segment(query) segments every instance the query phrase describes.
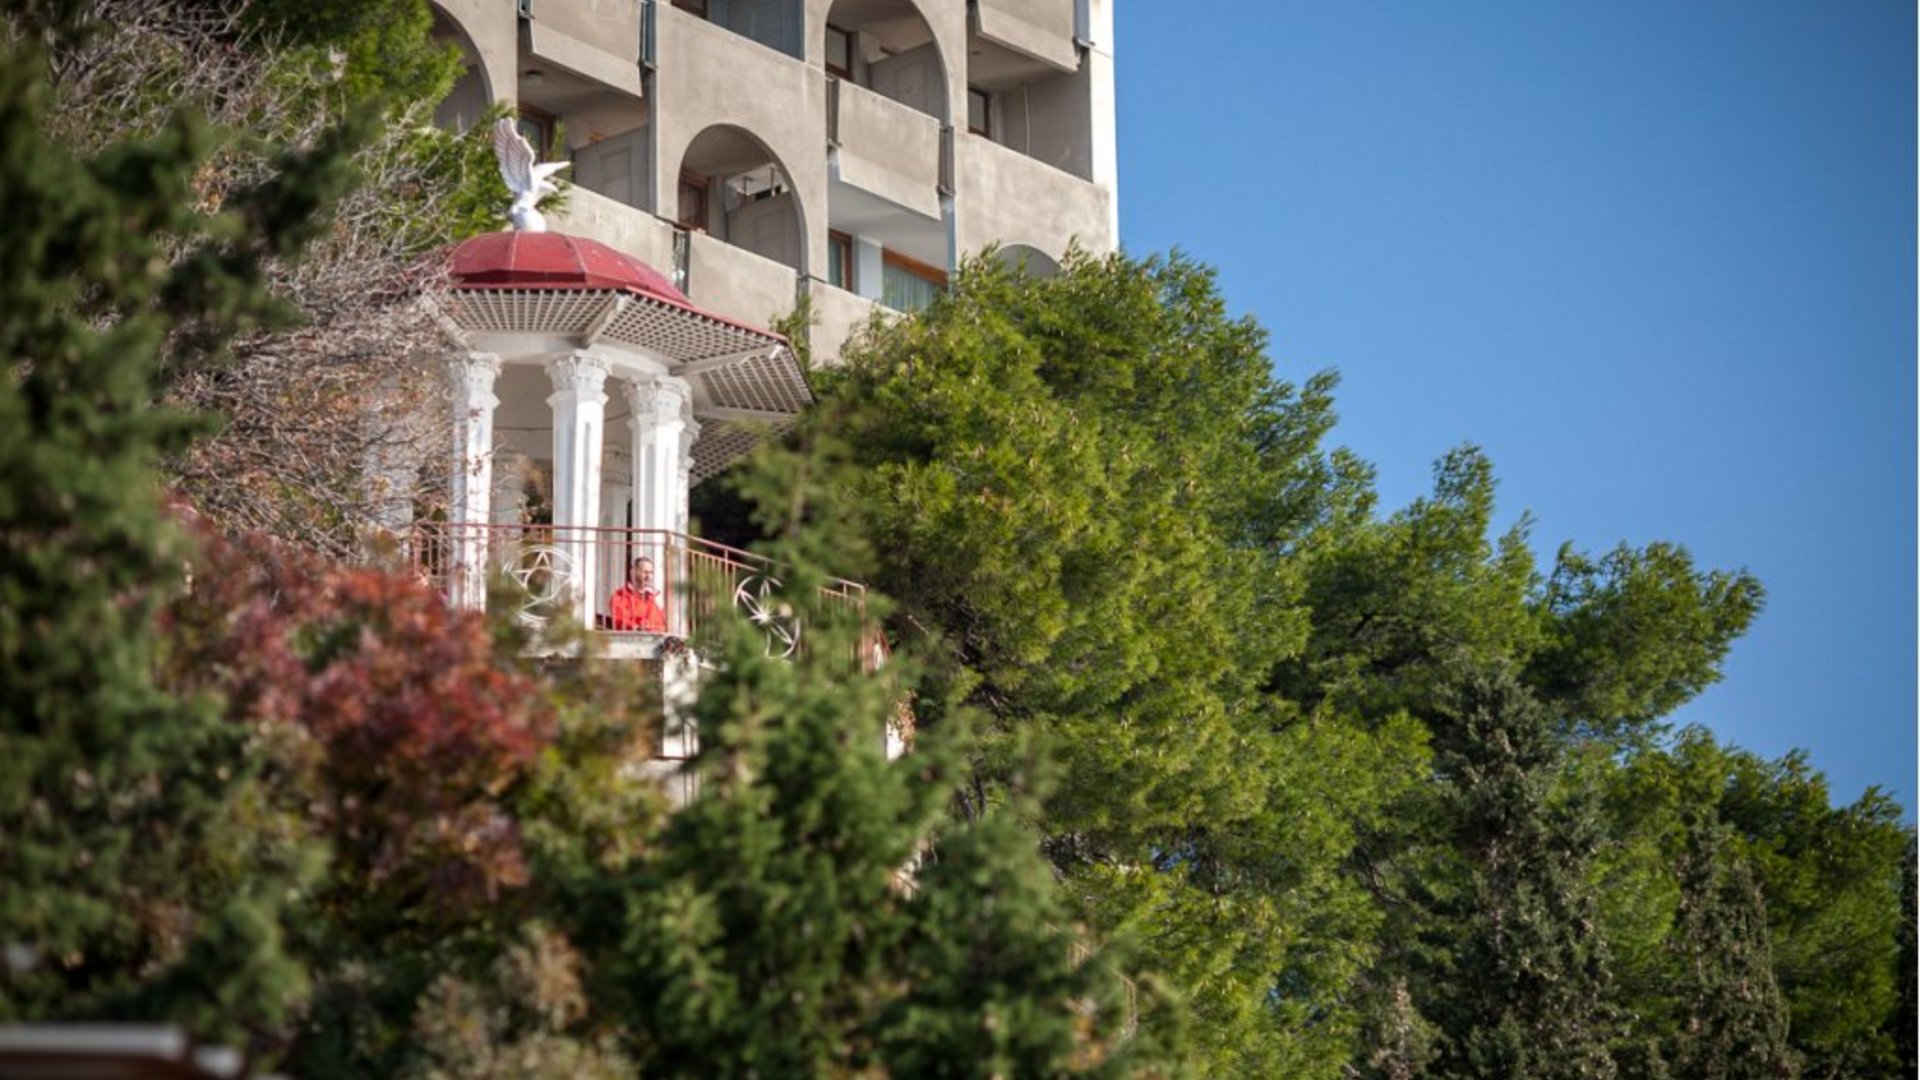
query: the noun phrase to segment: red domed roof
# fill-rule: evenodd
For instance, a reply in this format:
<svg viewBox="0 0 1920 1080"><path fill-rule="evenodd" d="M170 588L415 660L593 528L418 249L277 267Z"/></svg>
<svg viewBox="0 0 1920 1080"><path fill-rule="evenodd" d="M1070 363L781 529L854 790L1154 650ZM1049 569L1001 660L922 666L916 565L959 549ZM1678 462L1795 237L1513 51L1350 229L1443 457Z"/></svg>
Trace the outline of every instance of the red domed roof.
<svg viewBox="0 0 1920 1080"><path fill-rule="evenodd" d="M451 272L456 288L480 288L620 290L658 298L682 307L692 307L686 296L661 273L646 264L596 241L558 233L506 231L479 235L460 243L451 254Z"/></svg>

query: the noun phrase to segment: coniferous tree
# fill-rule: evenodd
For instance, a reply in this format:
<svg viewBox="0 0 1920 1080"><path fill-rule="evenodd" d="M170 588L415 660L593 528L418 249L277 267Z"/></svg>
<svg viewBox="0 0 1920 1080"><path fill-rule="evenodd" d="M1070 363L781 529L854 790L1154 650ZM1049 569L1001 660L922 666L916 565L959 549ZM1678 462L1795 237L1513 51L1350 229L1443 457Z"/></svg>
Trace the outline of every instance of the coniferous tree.
<svg viewBox="0 0 1920 1080"><path fill-rule="evenodd" d="M0 1018L135 1017L189 1020L202 1035L237 1037L279 1021L303 994L303 974L284 949L277 918L291 891L312 876L312 853L280 827L248 754L246 731L225 725L208 701L173 699L154 686L154 612L180 577L177 538L163 523L151 465L199 427L185 416L150 408L162 349L213 357L235 331L272 323L283 313L265 295L262 259L293 256L324 220L318 213L346 179L338 166L347 140L337 133L304 154L282 156L271 176L210 214L201 209L194 178L215 145L206 127L181 115L155 137L115 144L83 158L48 134L47 44L89 33L80 3L11 3L0 73L0 199L10 220L0 261L0 539L0 882L0 940L14 962L0 968Z"/></svg>
<svg viewBox="0 0 1920 1080"><path fill-rule="evenodd" d="M1917 871L1916 846L1912 834L1902 863L1900 905L1901 918L1897 931L1897 964L1899 993L1886 1025L1897 1056L1898 1075L1909 1079L1920 1073L1920 1054L1916 1053L1916 1027L1920 1025L1920 995L1916 995L1916 982L1920 977L1920 955L1916 951L1916 922L1920 920L1920 912L1917 908Z"/></svg>
<svg viewBox="0 0 1920 1080"><path fill-rule="evenodd" d="M1796 1071L1787 1038L1788 1014L1774 978L1764 900L1745 863L1730 848L1728 830L1716 821L1693 822L1678 872L1680 899L1671 945L1682 960L1674 993L1680 1002L1666 1057L1675 1080L1737 1080L1791 1077Z"/></svg>
<svg viewBox="0 0 1920 1080"><path fill-rule="evenodd" d="M1442 692L1436 736L1436 765L1449 780L1460 880L1439 896L1430 935L1442 946L1446 961L1428 985L1433 1015L1448 1036L1432 1075L1465 1078L1529 1077L1592 1080L1617 1074L1608 1048L1614 1036L1605 941L1599 935L1589 867L1600 836L1597 802L1584 790L1555 790L1559 753L1546 712L1509 671L1468 671Z"/></svg>
<svg viewBox="0 0 1920 1080"><path fill-rule="evenodd" d="M827 605L815 604L822 556L858 557L839 514L815 504L832 496L816 451L765 455L748 478L748 500L774 535L784 599L801 627L802 647L790 661L770 658L760 629L738 624L703 675L692 711L702 745L691 767L699 795L673 816L627 872L581 880L575 938L598 963L598 993L628 1024L634 1059L647 1074L696 1077L875 1075L951 1077L1124 1075L1163 1052L1162 1041L1126 1038L1131 1016L1111 951L1092 947L1073 927L1034 837L998 810L974 821L952 821L965 729L961 712L899 760L888 760L884 735L899 723L914 664L901 656L873 676L847 662L867 628ZM880 597L869 593L867 616L880 617Z"/></svg>

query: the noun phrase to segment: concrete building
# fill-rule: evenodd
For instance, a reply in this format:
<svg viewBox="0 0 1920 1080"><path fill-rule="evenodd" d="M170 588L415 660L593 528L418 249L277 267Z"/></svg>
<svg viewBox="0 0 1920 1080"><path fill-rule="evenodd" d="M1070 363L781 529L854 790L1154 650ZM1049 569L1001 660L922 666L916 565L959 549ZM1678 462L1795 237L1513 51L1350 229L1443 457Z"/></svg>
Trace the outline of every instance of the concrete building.
<svg viewBox="0 0 1920 1080"><path fill-rule="evenodd" d="M599 241L660 270L700 308L762 326L811 298L815 357L831 358L876 309L913 310L932 298L960 257L990 246L1042 273L1072 245L1103 252L1118 243L1111 0L435 0L438 34L461 49L470 66L438 118L447 125L470 123L491 101L513 102L524 132L546 159L572 161L569 206L551 221L554 230Z"/></svg>

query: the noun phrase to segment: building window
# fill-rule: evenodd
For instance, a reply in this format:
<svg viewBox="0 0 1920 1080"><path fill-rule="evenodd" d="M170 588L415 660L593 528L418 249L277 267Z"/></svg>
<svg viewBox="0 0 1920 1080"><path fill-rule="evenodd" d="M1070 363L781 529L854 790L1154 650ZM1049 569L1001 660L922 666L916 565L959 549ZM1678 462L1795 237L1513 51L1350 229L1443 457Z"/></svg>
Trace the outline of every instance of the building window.
<svg viewBox="0 0 1920 1080"><path fill-rule="evenodd" d="M707 0L672 0L673 6L704 19L708 18L708 7Z"/></svg>
<svg viewBox="0 0 1920 1080"><path fill-rule="evenodd" d="M853 33L828 23L826 30L825 66L827 71L831 74L849 81L853 80Z"/></svg>
<svg viewBox="0 0 1920 1080"><path fill-rule="evenodd" d="M705 232L709 228L708 202L709 178L701 175L682 172L678 184L678 215L675 222L684 228Z"/></svg>
<svg viewBox="0 0 1920 1080"><path fill-rule="evenodd" d="M904 312L918 312L931 305L939 293L945 289L947 281L945 272L905 256L889 251L883 253L882 303L886 306Z"/></svg>
<svg viewBox="0 0 1920 1080"><path fill-rule="evenodd" d="M991 99L988 92L969 86L967 100L967 126L969 132L990 138L992 134L991 127Z"/></svg>
<svg viewBox="0 0 1920 1080"><path fill-rule="evenodd" d="M554 147L557 118L552 114L532 106L523 104L518 107L517 127L533 149L537 159L543 161L554 160Z"/></svg>
<svg viewBox="0 0 1920 1080"><path fill-rule="evenodd" d="M855 288L852 238L848 234L830 230L828 238L828 283L836 287L851 291Z"/></svg>

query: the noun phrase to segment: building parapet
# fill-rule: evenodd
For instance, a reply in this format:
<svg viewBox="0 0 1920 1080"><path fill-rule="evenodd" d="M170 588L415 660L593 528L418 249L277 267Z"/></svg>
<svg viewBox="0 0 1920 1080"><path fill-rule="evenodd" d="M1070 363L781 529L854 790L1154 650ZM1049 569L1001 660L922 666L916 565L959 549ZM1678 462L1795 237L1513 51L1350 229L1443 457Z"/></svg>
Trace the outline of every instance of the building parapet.
<svg viewBox="0 0 1920 1080"><path fill-rule="evenodd" d="M829 130L838 142L836 179L929 218L940 219L941 125L936 118L859 85L830 77L829 105L835 110L828 118Z"/></svg>
<svg viewBox="0 0 1920 1080"><path fill-rule="evenodd" d="M898 317L896 313L872 300L816 280L808 283L813 325L810 338L816 357L837 357L842 353L847 342L866 327L871 319L877 314L884 318Z"/></svg>
<svg viewBox="0 0 1920 1080"><path fill-rule="evenodd" d="M1098 185L974 133L956 135L956 230L960 250L972 252L993 244L1024 244L1048 253L1064 253L1075 239L1086 249L1111 250L1118 239L1110 235L1110 191Z"/></svg>

